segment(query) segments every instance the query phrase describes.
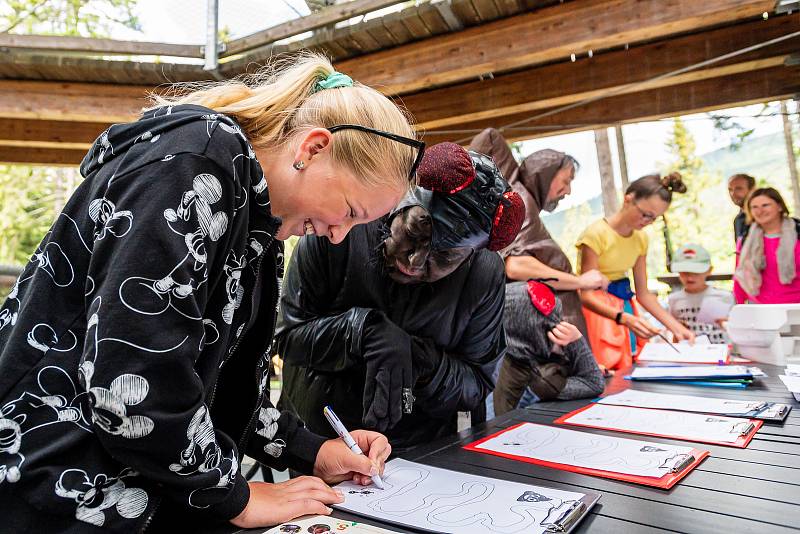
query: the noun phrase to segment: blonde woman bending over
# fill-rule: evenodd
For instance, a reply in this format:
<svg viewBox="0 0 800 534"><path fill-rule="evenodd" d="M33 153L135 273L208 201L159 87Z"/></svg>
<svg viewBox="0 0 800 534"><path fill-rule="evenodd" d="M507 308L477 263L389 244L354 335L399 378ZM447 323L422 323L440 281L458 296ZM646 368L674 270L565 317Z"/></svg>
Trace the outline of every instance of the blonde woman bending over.
<svg viewBox="0 0 800 534"><path fill-rule="evenodd" d="M305 514L326 514L343 497L326 484L348 479L369 485L370 475L380 472L391 450L385 437L375 432L352 432L366 456L355 455L339 440L327 440L308 431L300 420L271 406L268 394L268 350L272 340L283 265L283 240L292 235L317 234L339 243L353 226L379 218L395 206L407 191L423 149L403 113L384 96L338 72L323 57L308 54L259 75L249 83L237 81L208 86L172 99L159 98L136 122L113 125L97 140L81 164L84 181L55 222L13 288L0 313L0 515L8 532L136 532L161 529L180 521L181 531L197 531L228 520L241 527L269 526ZM312 475L277 484L247 482L239 471L244 453L274 468L290 467Z"/></svg>

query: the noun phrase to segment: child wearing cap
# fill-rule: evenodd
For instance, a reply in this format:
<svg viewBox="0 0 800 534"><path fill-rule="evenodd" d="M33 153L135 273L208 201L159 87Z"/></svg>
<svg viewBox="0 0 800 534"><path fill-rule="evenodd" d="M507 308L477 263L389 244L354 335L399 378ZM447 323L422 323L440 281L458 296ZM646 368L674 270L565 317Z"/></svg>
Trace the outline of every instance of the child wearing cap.
<svg viewBox="0 0 800 534"><path fill-rule="evenodd" d="M698 314L703 307L717 310L727 308L728 312L734 304L734 299L732 293L707 285L707 279L712 270L710 255L705 248L697 244L688 244L681 247L677 252L673 260L672 267L672 272L678 272L683 289L670 295L668 299L670 313L677 318L697 335L707 335L711 343L728 343L727 336L717 322L711 323L698 321ZM710 304L711 300L717 300L719 303ZM718 316L717 320L724 318Z"/></svg>

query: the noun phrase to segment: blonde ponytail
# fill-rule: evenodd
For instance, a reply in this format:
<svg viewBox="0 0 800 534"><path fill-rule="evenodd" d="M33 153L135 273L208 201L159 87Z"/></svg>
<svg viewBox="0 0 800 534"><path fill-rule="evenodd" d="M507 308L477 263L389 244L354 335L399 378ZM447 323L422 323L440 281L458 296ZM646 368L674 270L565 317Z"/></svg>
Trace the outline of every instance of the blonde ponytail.
<svg viewBox="0 0 800 534"><path fill-rule="evenodd" d="M302 131L317 127L329 128L338 124L357 124L412 138L416 136L405 113L387 98L375 90L356 82L351 87L317 90L317 83L335 71L330 61L317 53L306 52L273 62L249 77L219 83L179 85L173 90L184 93L174 97L151 95L155 106L190 104L200 105L229 116L237 121L255 148L280 147ZM344 130L335 133L336 142L332 144L331 157L335 163L348 169L357 177L372 185L402 182L405 187L409 186L408 173L412 165L415 154L412 148L373 134L352 130Z"/></svg>

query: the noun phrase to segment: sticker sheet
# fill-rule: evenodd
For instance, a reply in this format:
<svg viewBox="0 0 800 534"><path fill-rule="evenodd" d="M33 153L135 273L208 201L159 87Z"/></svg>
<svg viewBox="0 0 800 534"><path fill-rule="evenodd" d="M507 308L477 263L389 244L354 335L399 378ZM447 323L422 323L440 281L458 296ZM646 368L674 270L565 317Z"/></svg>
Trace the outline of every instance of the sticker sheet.
<svg viewBox="0 0 800 534"><path fill-rule="evenodd" d="M399 534L398 531L390 530L354 521L339 519L328 516L308 516L293 520L267 530L262 534Z"/></svg>

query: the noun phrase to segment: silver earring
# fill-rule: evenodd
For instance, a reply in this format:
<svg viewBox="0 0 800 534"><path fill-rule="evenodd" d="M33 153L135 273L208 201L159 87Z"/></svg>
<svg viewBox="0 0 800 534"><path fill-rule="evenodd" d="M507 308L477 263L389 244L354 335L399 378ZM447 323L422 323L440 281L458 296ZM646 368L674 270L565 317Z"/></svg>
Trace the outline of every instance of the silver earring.
<svg viewBox="0 0 800 534"><path fill-rule="evenodd" d="M301 160L293 163L293 168L296 170L303 170L305 167L305 162Z"/></svg>

